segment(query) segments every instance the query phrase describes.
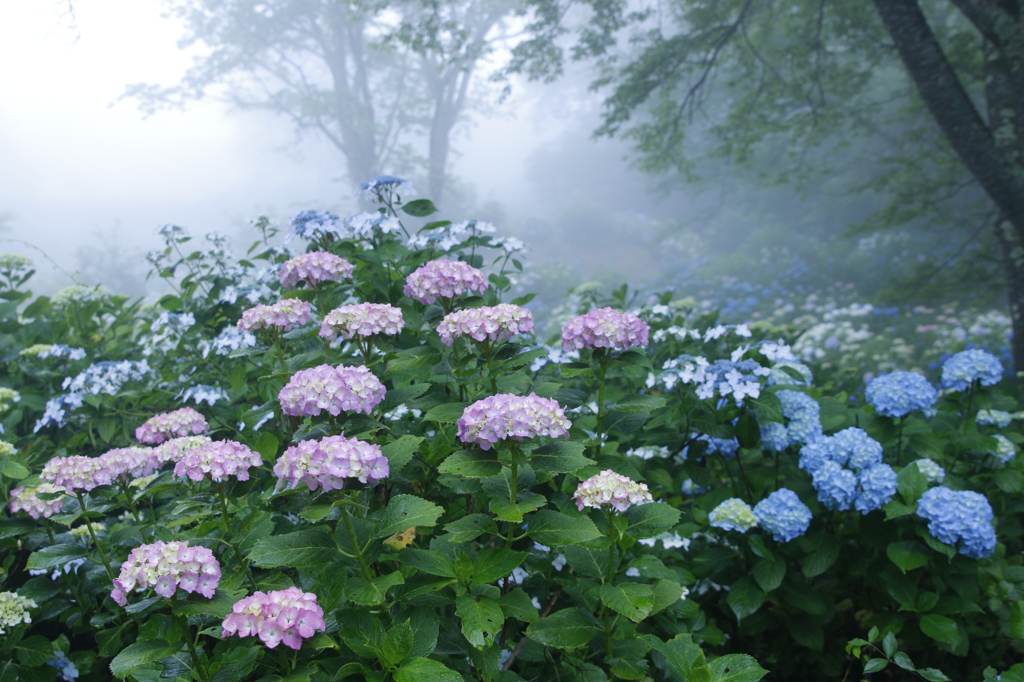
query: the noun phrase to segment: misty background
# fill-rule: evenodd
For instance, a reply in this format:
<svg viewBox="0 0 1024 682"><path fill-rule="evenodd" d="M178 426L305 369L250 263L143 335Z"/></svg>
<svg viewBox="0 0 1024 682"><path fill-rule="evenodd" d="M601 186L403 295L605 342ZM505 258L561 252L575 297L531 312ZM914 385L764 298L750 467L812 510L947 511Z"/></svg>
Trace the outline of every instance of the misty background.
<svg viewBox="0 0 1024 682"><path fill-rule="evenodd" d="M772 305L840 282L866 299L910 304L914 295L932 302L1000 304L1000 286L983 260L971 259L984 271L971 288L907 285L907 277L937 255L957 250L956 240L938 242L910 218L889 231L846 234L887 205L883 170L872 166L879 153L872 145L825 144L809 160L837 170L802 183L783 176L785 149L761 148L741 167L711 154L699 132L713 123L714 109L697 120L689 142L695 162L688 169L663 165L640 172L630 140L593 136L608 92L588 88L596 73L588 63L571 64L553 84L512 76L505 84L488 80L508 59L507 49L522 26L511 17L487 35L510 34L476 65L467 103L454 124L439 218L456 221L475 218L495 223L499 234L520 237L527 245L525 288L542 290L549 306L570 287L596 279L609 290L623 283L713 300L738 322L766 301ZM338 149L314 131L300 136L287 117L230 104L217 88L179 108L156 107L150 114L141 111L139 92L124 94L133 83L172 88L208 50L201 45L179 47L187 27L158 0L0 3L0 200L0 250L31 256L39 270L32 289L49 294L72 283L99 284L132 296L156 293L146 278L145 253L161 245L156 230L167 223L186 227L196 238L215 230L230 236L240 253L254 237L246 226L257 215L267 215L283 227L300 209L329 209L343 216L361 211L351 173ZM431 183L423 161L428 140L412 128L403 139L409 150L378 171L411 178L424 198ZM969 214L974 196L957 203Z"/></svg>

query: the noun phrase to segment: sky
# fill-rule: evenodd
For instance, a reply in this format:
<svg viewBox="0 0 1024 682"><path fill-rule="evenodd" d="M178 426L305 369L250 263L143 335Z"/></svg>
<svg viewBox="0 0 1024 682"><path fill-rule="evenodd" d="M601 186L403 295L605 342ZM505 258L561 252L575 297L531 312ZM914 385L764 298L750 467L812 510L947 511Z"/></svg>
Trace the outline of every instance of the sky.
<svg viewBox="0 0 1024 682"><path fill-rule="evenodd" d="M35 259L40 272L37 291L70 285L70 278L46 263L39 250L69 272L81 262L78 250L109 247L139 255L159 244L155 231L167 222L185 226L196 236L215 229L230 234L260 213L285 217L305 208L334 206L351 192L335 151L312 138L297 146L289 123L266 114L232 112L222 103L201 101L182 111L163 111L146 118L133 102L119 99L127 84L143 82L173 85L187 69L192 55L176 46L182 30L176 19L164 15L159 0L75 0L73 23L63 0L41 0L0 4L0 110L0 215L6 215L6 229L0 237L0 251L22 253ZM469 180L479 200L508 201L529 191L522 169L531 151L558 132L524 114L531 106L524 100L513 100L495 116L479 119L455 145L461 149L453 171ZM508 144L509 139L528 140L528 144Z"/></svg>

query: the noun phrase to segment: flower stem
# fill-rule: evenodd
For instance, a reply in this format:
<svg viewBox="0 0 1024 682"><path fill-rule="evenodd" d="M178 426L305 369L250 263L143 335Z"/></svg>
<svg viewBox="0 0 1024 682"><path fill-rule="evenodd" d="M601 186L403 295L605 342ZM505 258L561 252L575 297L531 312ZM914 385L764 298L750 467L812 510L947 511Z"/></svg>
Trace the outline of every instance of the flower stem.
<svg viewBox="0 0 1024 682"><path fill-rule="evenodd" d="M115 575L105 552L96 535L87 516L86 518L86 527L98 551L109 578L113 581L115 579ZM75 493L78 499L83 513L87 512L87 506L81 490L76 489Z"/></svg>

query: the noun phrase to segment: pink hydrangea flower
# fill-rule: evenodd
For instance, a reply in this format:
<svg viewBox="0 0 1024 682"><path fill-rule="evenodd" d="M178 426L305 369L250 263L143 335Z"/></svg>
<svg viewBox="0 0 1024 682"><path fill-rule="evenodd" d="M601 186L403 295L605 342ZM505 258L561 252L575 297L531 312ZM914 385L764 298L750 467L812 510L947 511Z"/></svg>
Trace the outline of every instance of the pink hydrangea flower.
<svg viewBox="0 0 1024 682"><path fill-rule="evenodd" d="M433 260L420 267L407 277L404 291L406 295L423 304L432 304L439 298L452 298L470 291L484 292L489 287L483 272L462 261L440 260Z"/></svg>
<svg viewBox="0 0 1024 682"><path fill-rule="evenodd" d="M172 438L206 433L209 428L204 416L190 407L185 407L171 412L158 414L148 420L134 431L136 438L139 442L157 445Z"/></svg>
<svg viewBox="0 0 1024 682"><path fill-rule="evenodd" d="M451 346L457 337L468 336L479 342L486 340L505 341L520 333L527 333L533 331L534 321L530 310L513 304L501 304L491 307L484 307L453 312L445 316L437 329L444 344Z"/></svg>
<svg viewBox="0 0 1024 682"><path fill-rule="evenodd" d="M156 447L153 451L154 457L161 466L169 462L177 462L188 452L197 447L214 442L208 436L182 436L168 440Z"/></svg>
<svg viewBox="0 0 1024 682"><path fill-rule="evenodd" d="M354 336L369 336L377 334L396 335L404 327L404 321L401 309L387 304L362 303L340 307L328 312L322 324L319 334L322 338L333 340L339 335L344 339L350 339Z"/></svg>
<svg viewBox="0 0 1024 682"><path fill-rule="evenodd" d="M45 482L35 486L20 486L11 490L9 507L12 514L21 511L27 512L32 519L48 518L61 511L64 496L59 496L51 500L43 500L38 498L39 493L63 493L66 489L49 483Z"/></svg>
<svg viewBox="0 0 1024 682"><path fill-rule="evenodd" d="M214 441L191 449L184 453L175 465L174 476L185 476L194 481L201 481L208 476L218 482L231 475L242 481L249 480L249 469L260 465L262 461L259 455L243 444L229 440Z"/></svg>
<svg viewBox="0 0 1024 682"><path fill-rule="evenodd" d="M242 317L237 324L239 331L250 332L260 329L276 328L282 331L286 331L294 327L306 324L311 319L311 308L309 304L299 299L283 299L273 304L260 304L243 312Z"/></svg>
<svg viewBox="0 0 1024 682"><path fill-rule="evenodd" d="M155 543L142 545L133 549L121 567L119 577L113 580L114 589L110 592L112 599L121 606L126 606L128 594L134 590L152 589L161 597L172 598L178 588L190 593L197 592L207 598L213 598L221 576L220 566L210 549L203 547L190 547L187 542L180 541L170 542L156 541Z"/></svg>
<svg viewBox="0 0 1024 682"><path fill-rule="evenodd" d="M280 642L297 651L300 647L303 639L312 637L315 632L326 628L323 611L317 603L315 594L304 592L295 586L283 590L267 592L258 591L234 604L231 613L224 619L222 636L236 635L242 637L257 636L270 648L275 648Z"/></svg>
<svg viewBox="0 0 1024 682"><path fill-rule="evenodd" d="M90 491L99 486L111 484L116 474L111 471L105 461L99 457L76 456L56 457L50 459L44 466L40 475L41 479L72 492L79 490L86 492Z"/></svg>
<svg viewBox="0 0 1024 682"><path fill-rule="evenodd" d="M389 475L389 462L378 445L336 435L326 437L320 440L307 440L288 448L274 466L274 474L293 489L303 480L313 492L322 486L325 491L342 490L345 478L354 478L365 484L373 484Z"/></svg>
<svg viewBox="0 0 1024 682"><path fill-rule="evenodd" d="M458 436L464 443L475 443L485 450L489 450L497 441L511 438L518 441L538 436L563 437L568 439L571 422L564 416L564 409L555 400L542 398L532 393L527 396L518 396L511 394L497 394L478 401L467 407L458 421Z"/></svg>
<svg viewBox="0 0 1024 682"><path fill-rule="evenodd" d="M112 478L116 479L120 476L131 479L147 476L157 471L163 463L158 460L152 448L137 446L113 449L97 458L104 463Z"/></svg>
<svg viewBox="0 0 1024 682"><path fill-rule="evenodd" d="M326 364L296 372L279 394L283 412L291 416L317 416L324 410L335 416L344 411L354 411L369 414L376 405L384 399L386 390L382 383L364 366L350 367L342 365L335 367Z"/></svg>
<svg viewBox="0 0 1024 682"><path fill-rule="evenodd" d="M338 281L342 279L351 277L353 270L353 265L344 258L327 252L314 251L300 255L290 259L283 264L279 273L280 283L285 287L297 286L301 281L305 281L310 287L314 287L323 282L330 281Z"/></svg>
<svg viewBox="0 0 1024 682"><path fill-rule="evenodd" d="M630 506L651 503L653 499L646 484L638 483L627 477L610 470L606 470L580 483L573 497L580 511L587 507L598 508L605 504L609 504L620 512L626 511Z"/></svg>
<svg viewBox="0 0 1024 682"><path fill-rule="evenodd" d="M562 328L562 346L565 351L578 350L584 348L607 348L624 349L636 346L647 346L650 327L633 314L609 308L599 308L572 319Z"/></svg>

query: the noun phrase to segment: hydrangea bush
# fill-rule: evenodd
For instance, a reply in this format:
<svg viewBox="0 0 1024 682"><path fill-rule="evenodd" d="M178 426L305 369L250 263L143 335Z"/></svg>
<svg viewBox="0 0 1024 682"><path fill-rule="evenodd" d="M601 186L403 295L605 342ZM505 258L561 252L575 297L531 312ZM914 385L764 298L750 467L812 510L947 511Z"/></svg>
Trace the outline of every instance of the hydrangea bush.
<svg viewBox="0 0 1024 682"><path fill-rule="evenodd" d="M380 176L362 187L382 208L347 220L324 210L303 211L292 220L286 240L264 217L253 223L257 238L244 258L236 258L217 234L197 246L184 228L166 225L150 262L173 292L152 303L79 286L52 300L26 291L31 265L13 260L4 295L0 479L0 680L337 680L727 680L855 678L893 663L928 680L993 678L1019 661L1024 638L1020 405L992 355L952 356L946 368L880 367L850 395L834 371L762 325L719 324L716 315L667 293L641 302L626 289L571 297L547 333L535 327L529 296L512 297L519 247L484 223L421 222L437 210L399 178Z"/></svg>

